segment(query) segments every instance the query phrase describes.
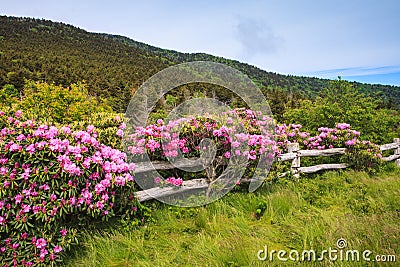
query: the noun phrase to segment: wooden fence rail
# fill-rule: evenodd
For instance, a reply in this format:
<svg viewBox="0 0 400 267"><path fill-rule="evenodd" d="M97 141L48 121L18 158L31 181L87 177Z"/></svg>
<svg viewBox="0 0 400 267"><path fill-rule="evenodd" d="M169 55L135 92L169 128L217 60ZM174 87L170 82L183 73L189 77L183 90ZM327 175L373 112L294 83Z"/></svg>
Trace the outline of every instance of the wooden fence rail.
<svg viewBox="0 0 400 267"><path fill-rule="evenodd" d="M279 161L292 161L290 172L283 173L280 177L282 177L290 173L297 177L301 174L306 174L313 173L324 170L344 169L348 167L347 164L342 163L332 164L323 164L305 167L301 167L301 157L310 157L323 156L327 157L335 155L342 155L346 153L347 149L345 148L337 148L321 150L300 150L298 142L288 145L288 153L282 154L276 159ZM206 189L209 185L206 178L202 178L198 179L193 179L188 181L184 181L181 187L177 191L176 188L168 187L160 188L158 187L136 192L135 195L140 202L159 197L165 197L170 196L178 192L181 193L193 190ZM172 164L173 163L162 161L157 161L149 163L140 163L136 164L135 173L141 173L155 170L165 170L184 167L188 168L202 166L203 162L197 159L186 159L182 160L178 160ZM395 138L393 143L387 144L380 146L380 151L394 150L394 154L387 157L382 158L383 161L396 161L396 165L400 167L400 138ZM248 179L243 182L249 182L252 181Z"/></svg>

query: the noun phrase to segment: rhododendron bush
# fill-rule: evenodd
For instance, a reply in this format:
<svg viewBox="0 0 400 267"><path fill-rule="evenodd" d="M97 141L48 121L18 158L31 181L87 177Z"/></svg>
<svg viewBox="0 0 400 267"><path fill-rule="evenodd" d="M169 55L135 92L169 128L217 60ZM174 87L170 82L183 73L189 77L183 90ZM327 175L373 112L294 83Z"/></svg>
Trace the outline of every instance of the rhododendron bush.
<svg viewBox="0 0 400 267"><path fill-rule="evenodd" d="M192 197L199 201L205 197L205 202L212 202L231 190L236 184L241 182L239 178L252 176L255 169L260 170L259 176L264 174L265 177L275 155L278 151L274 139L274 121L270 118L247 109L235 109L215 115L205 114L197 116L188 116L177 119L165 120L160 119L154 124L129 130L130 126L127 122L127 128L124 133L124 145L130 158L135 162L146 161L147 155L151 161L159 160L177 162L183 157L197 160L201 164L187 166L180 170L175 169L172 173L177 179L187 180L195 178L206 178L210 184L206 194L202 191ZM135 178L137 183L144 189L151 188L158 186L172 185L176 186L180 184L180 180L169 178L163 182L154 172L138 173ZM177 196L168 199L169 203L179 203L179 205L187 205ZM162 176L171 174L171 172L161 171Z"/></svg>
<svg viewBox="0 0 400 267"><path fill-rule="evenodd" d="M277 138L277 145L282 153L286 153L287 151L288 144L293 143L299 143L300 149L315 149L319 150L335 148L347 148L346 154L342 156L321 157L311 158L302 158L302 166L326 163L333 163L344 162L354 169L359 170L374 171L381 163L380 159L382 156L379 146L366 140L359 140L360 132L351 129L351 125L344 123L339 123L333 128L322 127L318 128L318 134L313 136L309 133L302 130L302 125L296 124L282 125L278 125L275 130ZM288 163L282 164L286 166L282 171L288 171Z"/></svg>
<svg viewBox="0 0 400 267"><path fill-rule="evenodd" d="M71 243L75 242L76 232L76 226L84 225L95 219L106 219L125 210L137 209L133 195L133 177L129 172L134 166L127 163L125 153L102 144L98 142L94 127L88 126L86 130L73 131L67 126L59 128L52 126L38 124L32 120L18 121L22 113L18 111L14 117L6 117L4 113L0 113L0 180L0 256L2 262L10 266L42 264L48 266L53 264L60 259L60 253L68 249Z"/></svg>
<svg viewBox="0 0 400 267"><path fill-rule="evenodd" d="M241 156L248 160L254 161L262 155L267 156L265 160L272 161L272 159L278 151L274 141L273 130L274 122L269 118L265 116L258 119L256 113L250 110L240 109L236 109L231 111L220 114L216 117L211 115L203 116L190 116L167 122L160 119L155 124L151 124L143 128L139 127L133 131L133 133L125 138L125 145L131 156L137 161L141 161L141 157L145 154L149 155L151 160L172 160L178 157L182 154L188 158L198 158L208 148L208 144L203 144L202 140L211 140L215 145L215 157L220 165L225 165L232 156Z"/></svg>
<svg viewBox="0 0 400 267"><path fill-rule="evenodd" d="M182 171L175 170L162 172L166 179L159 177L153 180L155 186L171 186L179 188L185 180L204 177L215 178L223 171L227 162L235 157L241 157L250 162L244 176L251 177L259 159L271 162L274 156L287 152L287 145L296 141L304 149L323 149L339 147L348 147L350 152L341 158L355 167L373 167L379 163L379 148L370 142L358 140L360 133L352 130L348 124L339 124L334 128L319 128L319 135L313 136L301 130L301 125L275 125L269 117L261 117L251 110L237 109L217 116L202 116L182 118L168 122L160 119L155 123L142 128L130 129L123 121L122 116L102 114L92 121L76 122L71 125L58 126L41 124L32 120L22 119L23 115L21 111L11 114L0 113L0 260L6 266L51 266L62 260L62 256L77 240L79 229L96 220L106 220L114 216L127 216L132 219L140 213L140 207L133 195L137 188L134 172L135 166L131 161L140 162L146 153L151 160L172 160L180 155L191 158L200 156L210 150L202 140L207 139L214 141L215 147L215 162L212 166L212 172L194 173L186 174ZM277 177L280 173L290 169L290 162L278 162L272 166L270 177ZM121 151L124 141L126 153Z"/></svg>

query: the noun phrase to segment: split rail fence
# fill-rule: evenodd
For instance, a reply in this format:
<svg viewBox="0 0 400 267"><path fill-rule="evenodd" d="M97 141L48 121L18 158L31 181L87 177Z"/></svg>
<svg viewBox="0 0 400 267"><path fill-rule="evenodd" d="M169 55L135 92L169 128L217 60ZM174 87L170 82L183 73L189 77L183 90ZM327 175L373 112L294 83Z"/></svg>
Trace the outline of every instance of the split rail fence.
<svg viewBox="0 0 400 267"><path fill-rule="evenodd" d="M301 167L301 157L327 157L337 155L342 155L346 153L346 148L336 148L321 150L300 150L298 143L289 144L288 152L277 157L277 161L292 161L290 172L283 173L280 177L284 176L291 173L298 178L302 174L309 174L324 170L346 169L348 165L344 163L330 164L322 164L313 166ZM137 199L141 202L155 198L163 197L167 197L177 193L187 192L193 190L206 189L210 186L206 178L201 178L199 179L194 179L183 182L182 186L178 189L170 187L158 187L136 192ZM149 163L138 163L135 169L135 173L141 173L155 170L166 170L184 167L193 167L202 166L202 162L198 161L177 161L173 163L162 161L157 161ZM382 158L382 160L387 162L392 161L396 161L396 165L400 168L400 138L394 138L394 142L380 146L380 151L395 150L392 155ZM248 182L251 180L244 180Z"/></svg>

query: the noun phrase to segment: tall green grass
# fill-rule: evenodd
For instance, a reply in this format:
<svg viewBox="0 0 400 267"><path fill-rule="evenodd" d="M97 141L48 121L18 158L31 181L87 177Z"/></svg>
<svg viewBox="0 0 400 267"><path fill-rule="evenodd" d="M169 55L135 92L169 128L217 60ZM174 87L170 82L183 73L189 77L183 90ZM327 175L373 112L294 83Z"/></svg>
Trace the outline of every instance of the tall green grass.
<svg viewBox="0 0 400 267"><path fill-rule="evenodd" d="M125 228L117 223L107 230L87 231L86 238L67 260L66 266L229 266L280 266L284 263L276 258L276 253L273 261L260 261L257 257L257 252L267 246L269 250L292 250L314 249L318 253L325 249L336 248L336 243L339 238L347 239L348 249L370 250L375 254L395 254L397 258L397 265L400 260L400 169L389 164L384 171L372 177L365 173L351 171L339 172L327 172L320 175L302 177L298 180L284 179L274 183L265 185L255 193L233 192L218 201L204 207L192 208L177 208L154 202L154 222L139 228ZM377 262L333 262L326 259L318 263L308 262L300 263L305 266L378 266ZM290 262L286 264L297 265L301 262ZM393 263L387 266L397 266Z"/></svg>

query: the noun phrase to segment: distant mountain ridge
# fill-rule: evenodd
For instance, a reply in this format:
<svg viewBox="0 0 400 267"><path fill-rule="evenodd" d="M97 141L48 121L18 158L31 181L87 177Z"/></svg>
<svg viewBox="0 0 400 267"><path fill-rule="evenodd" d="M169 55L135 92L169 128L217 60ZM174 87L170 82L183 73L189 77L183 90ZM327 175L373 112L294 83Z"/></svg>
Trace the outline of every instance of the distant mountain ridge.
<svg viewBox="0 0 400 267"><path fill-rule="evenodd" d="M285 75L265 71L251 65L237 61L202 53L183 53L151 46L126 37L102 33L91 33L76 27L63 23L40 19L0 16L0 87L8 83L14 84L18 89L22 88L25 79L42 80L66 86L72 83L85 80L91 93L100 97L110 98L116 101L113 108L124 112L133 90L137 89L144 81L159 71L171 65L197 60L218 62L231 66L248 75L262 90L266 94L277 92L284 92L289 99L298 94L308 98L313 98L324 88L328 86L329 80L316 78ZM362 89L365 93L372 95L380 91L385 102L393 106L400 106L400 87L395 86L355 83L354 84Z"/></svg>
<svg viewBox="0 0 400 267"><path fill-rule="evenodd" d="M327 87L330 79L304 76L288 75L281 74L264 70L252 65L235 60L219 57L204 53L184 53L173 50L164 49L133 40L127 37L123 36L107 34L101 34L105 38L115 40L133 47L141 49L161 56L177 62L187 62L200 60L216 62L226 64L239 70L251 77L254 82L266 87L272 87L277 86L289 91L295 90L299 90L309 96L313 97L322 89ZM369 84L357 82L350 82L354 85L363 88L366 93L373 93L377 91L382 91L386 96L386 92L391 91L397 91L396 99L400 97L400 87L398 86L375 84ZM396 102L399 104L398 99Z"/></svg>

